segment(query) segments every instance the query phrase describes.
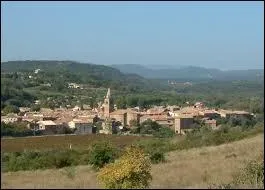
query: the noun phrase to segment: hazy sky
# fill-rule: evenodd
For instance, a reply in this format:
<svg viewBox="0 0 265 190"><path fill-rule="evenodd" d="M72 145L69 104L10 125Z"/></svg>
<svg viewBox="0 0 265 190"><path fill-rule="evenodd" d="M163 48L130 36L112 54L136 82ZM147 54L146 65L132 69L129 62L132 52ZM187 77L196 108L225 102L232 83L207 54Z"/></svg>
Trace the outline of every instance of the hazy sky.
<svg viewBox="0 0 265 190"><path fill-rule="evenodd" d="M235 69L264 68L264 2L259 2L1 2L1 55L2 61L15 60L43 59L64 60L72 60L84 62L91 62L97 64L143 64L190 65L224 69Z"/></svg>

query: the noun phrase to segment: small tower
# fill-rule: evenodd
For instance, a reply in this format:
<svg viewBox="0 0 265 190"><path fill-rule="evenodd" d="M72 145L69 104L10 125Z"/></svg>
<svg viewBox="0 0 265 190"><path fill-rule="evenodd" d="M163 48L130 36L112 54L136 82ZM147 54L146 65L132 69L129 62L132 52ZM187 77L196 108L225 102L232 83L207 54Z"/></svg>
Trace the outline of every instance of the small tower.
<svg viewBox="0 0 265 190"><path fill-rule="evenodd" d="M110 94L110 89L109 87L106 95L106 96L104 100L103 106L104 110L104 116L108 118L110 117L110 113L111 109L110 100L111 99Z"/></svg>

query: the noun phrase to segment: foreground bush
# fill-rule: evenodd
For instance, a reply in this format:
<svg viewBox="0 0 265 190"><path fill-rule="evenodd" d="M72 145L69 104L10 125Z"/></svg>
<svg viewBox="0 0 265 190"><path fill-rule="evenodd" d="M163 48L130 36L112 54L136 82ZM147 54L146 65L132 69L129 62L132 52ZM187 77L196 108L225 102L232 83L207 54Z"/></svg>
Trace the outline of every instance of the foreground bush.
<svg viewBox="0 0 265 190"><path fill-rule="evenodd" d="M264 189L264 159L262 154L262 158L257 158L259 159L249 161L246 166L239 171L234 177L233 181L229 183L225 184L213 184L209 185L208 189Z"/></svg>
<svg viewBox="0 0 265 190"><path fill-rule="evenodd" d="M143 150L139 148L135 147L131 147L126 149L124 154L114 163L109 164L102 168L99 173L97 178L102 185L106 188L113 189L122 189L143 188L147 188L149 185L152 178L150 173L151 171L151 162L149 158L145 155Z"/></svg>
<svg viewBox="0 0 265 190"><path fill-rule="evenodd" d="M4 153L2 162L3 166L3 171L9 171L30 170L42 169L51 168L61 168L75 165L82 164L80 161L81 153L78 153L72 150L68 150L66 151L46 151L42 152L30 151L26 151L19 153L20 152L10 153Z"/></svg>
<svg viewBox="0 0 265 190"><path fill-rule="evenodd" d="M147 140L143 140L136 143L135 145L139 147L145 151L149 156L150 159L153 164L156 164L161 162L165 162L165 153L170 151L175 150L175 148L176 146L168 140L153 139L149 139Z"/></svg>
<svg viewBox="0 0 265 190"><path fill-rule="evenodd" d="M164 152L152 152L150 156L150 157L152 164L157 164L161 162L165 162L165 157Z"/></svg>
<svg viewBox="0 0 265 190"><path fill-rule="evenodd" d="M104 165L114 161L114 160L117 156L117 151L110 143L106 142L102 142L94 144L93 143L89 156L89 164L90 164L96 169L102 168Z"/></svg>
<svg viewBox="0 0 265 190"><path fill-rule="evenodd" d="M264 189L264 160L253 160L248 163L246 167L242 169L241 173L235 178L234 182L238 187L251 188L260 188Z"/></svg>

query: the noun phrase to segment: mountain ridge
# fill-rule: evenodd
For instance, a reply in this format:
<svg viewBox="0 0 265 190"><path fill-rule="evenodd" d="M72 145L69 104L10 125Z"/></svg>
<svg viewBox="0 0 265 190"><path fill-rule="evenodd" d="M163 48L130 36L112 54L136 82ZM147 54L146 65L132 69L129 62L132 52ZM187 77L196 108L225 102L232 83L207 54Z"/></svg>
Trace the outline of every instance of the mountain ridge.
<svg viewBox="0 0 265 190"><path fill-rule="evenodd" d="M184 79L182 78L191 79L203 79L226 80L252 80L263 79L264 74L264 70L262 69L235 70L231 70L223 71L219 69L213 68L207 68L195 66L184 66L180 68L168 69L158 69L160 70L149 68L146 66L135 64L124 64L122 65L112 65L110 66L119 70L124 73L134 73L146 78L169 79Z"/></svg>

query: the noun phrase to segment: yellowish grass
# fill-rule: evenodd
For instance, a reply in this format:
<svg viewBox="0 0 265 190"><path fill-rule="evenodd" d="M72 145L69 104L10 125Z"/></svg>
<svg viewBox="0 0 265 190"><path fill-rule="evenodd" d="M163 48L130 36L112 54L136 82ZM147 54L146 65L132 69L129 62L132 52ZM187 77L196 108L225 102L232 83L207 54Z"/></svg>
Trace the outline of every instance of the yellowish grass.
<svg viewBox="0 0 265 190"><path fill-rule="evenodd" d="M170 152L167 156L167 162L165 163L154 165L152 167L152 173L153 179L151 184L151 188L207 188L210 183L227 183L231 181L235 172L245 165L247 161L255 158L262 153L264 154L263 147L264 139L264 135L261 134L252 138L246 139L228 144L217 146L198 148L187 150ZM23 171L2 173L2 177L1 188L38 188L36 189L45 188L102 188L97 184L96 173L88 166L75 166L76 173L75 177L72 179L65 174L65 169L55 169L31 171Z"/></svg>
<svg viewBox="0 0 265 190"><path fill-rule="evenodd" d="M210 183L228 183L232 180L234 173L238 171L242 167L243 167L248 160L254 159L262 153L264 154L264 135L262 134L255 137L228 144L217 146L197 148L187 150L170 152L167 157L167 163L163 164L153 165L152 172L153 179L151 188L207 188Z"/></svg>

